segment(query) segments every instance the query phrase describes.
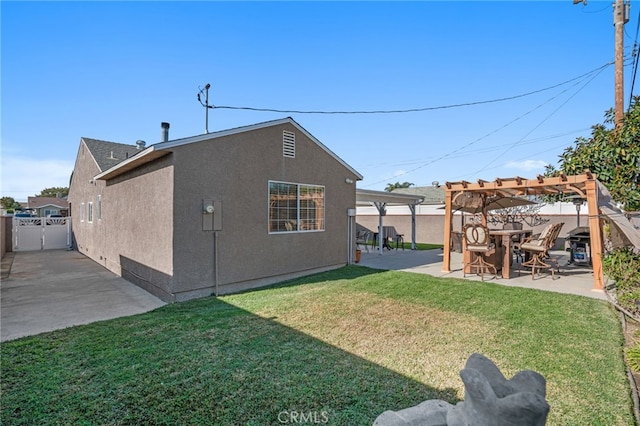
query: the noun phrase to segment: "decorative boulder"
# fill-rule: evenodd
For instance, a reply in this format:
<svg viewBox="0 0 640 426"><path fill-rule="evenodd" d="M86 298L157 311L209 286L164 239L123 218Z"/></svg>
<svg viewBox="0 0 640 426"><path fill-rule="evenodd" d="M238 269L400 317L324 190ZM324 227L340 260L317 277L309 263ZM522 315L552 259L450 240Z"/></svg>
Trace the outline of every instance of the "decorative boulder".
<svg viewBox="0 0 640 426"><path fill-rule="evenodd" d="M474 353L468 359L464 369L460 373L465 389L465 400L454 406L442 400L430 400L413 407L398 411L385 411L374 421L374 426L405 426L414 425L437 426L479 426L483 425L500 426L544 426L550 408L546 400L546 382L543 376L536 372L528 370L518 372L512 379L507 380L494 363L483 355Z"/></svg>

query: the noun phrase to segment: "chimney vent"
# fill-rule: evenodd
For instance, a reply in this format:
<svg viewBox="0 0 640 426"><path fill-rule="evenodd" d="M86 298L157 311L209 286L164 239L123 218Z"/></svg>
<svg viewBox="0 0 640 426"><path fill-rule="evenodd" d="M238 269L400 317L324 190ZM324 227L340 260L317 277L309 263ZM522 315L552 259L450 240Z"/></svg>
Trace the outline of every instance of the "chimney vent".
<svg viewBox="0 0 640 426"><path fill-rule="evenodd" d="M169 132L170 124L166 122L162 122L161 124L162 134L162 142L167 142L169 139Z"/></svg>
<svg viewBox="0 0 640 426"><path fill-rule="evenodd" d="M145 148L146 142L142 140L138 140L136 141L137 149L140 150L141 150Z"/></svg>

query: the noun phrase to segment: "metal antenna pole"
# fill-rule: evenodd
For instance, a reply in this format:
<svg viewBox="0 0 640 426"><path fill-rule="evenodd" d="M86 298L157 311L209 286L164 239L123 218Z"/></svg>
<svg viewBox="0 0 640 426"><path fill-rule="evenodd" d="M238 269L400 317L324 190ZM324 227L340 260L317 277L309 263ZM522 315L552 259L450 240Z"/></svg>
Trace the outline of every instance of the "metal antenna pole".
<svg viewBox="0 0 640 426"><path fill-rule="evenodd" d="M208 127L208 113L209 107L208 96L210 85L208 82L205 87L205 133L209 134Z"/></svg>

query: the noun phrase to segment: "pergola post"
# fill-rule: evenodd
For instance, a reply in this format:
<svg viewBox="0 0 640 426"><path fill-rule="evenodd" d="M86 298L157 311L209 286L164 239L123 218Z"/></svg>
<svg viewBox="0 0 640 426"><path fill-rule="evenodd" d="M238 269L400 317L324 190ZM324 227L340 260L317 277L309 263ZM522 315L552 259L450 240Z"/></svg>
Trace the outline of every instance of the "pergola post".
<svg viewBox="0 0 640 426"><path fill-rule="evenodd" d="M443 265L442 272L451 272L451 243L452 221L452 191L445 191L445 212L444 235L443 260Z"/></svg>
<svg viewBox="0 0 640 426"><path fill-rule="evenodd" d="M603 239L601 221L599 214L598 201L598 195L595 180L587 180L585 184L589 214L590 242L591 259L592 263L594 278L594 289L601 290L604 288L604 276L602 267Z"/></svg>
<svg viewBox="0 0 640 426"><path fill-rule="evenodd" d="M412 217L411 218L411 250L415 250L416 248L416 204L408 204L409 208L411 212Z"/></svg>
<svg viewBox="0 0 640 426"><path fill-rule="evenodd" d="M374 203L379 213L379 217L378 238L378 243L379 255L383 255L383 218L386 214L386 204L382 202L376 201Z"/></svg>

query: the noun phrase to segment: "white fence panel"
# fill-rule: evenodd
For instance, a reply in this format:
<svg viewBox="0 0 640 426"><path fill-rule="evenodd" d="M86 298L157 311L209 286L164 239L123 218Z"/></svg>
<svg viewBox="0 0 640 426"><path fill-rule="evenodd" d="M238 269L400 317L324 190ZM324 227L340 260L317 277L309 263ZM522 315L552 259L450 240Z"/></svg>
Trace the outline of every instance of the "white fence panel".
<svg viewBox="0 0 640 426"><path fill-rule="evenodd" d="M71 218L67 217L61 218L43 218L44 225L43 230L42 250L52 249L59 249L71 247Z"/></svg>
<svg viewBox="0 0 640 426"><path fill-rule="evenodd" d="M13 231L14 251L33 251L47 249L59 249L71 247L71 218L53 218L35 217L31 218L17 217L13 217Z"/></svg>

